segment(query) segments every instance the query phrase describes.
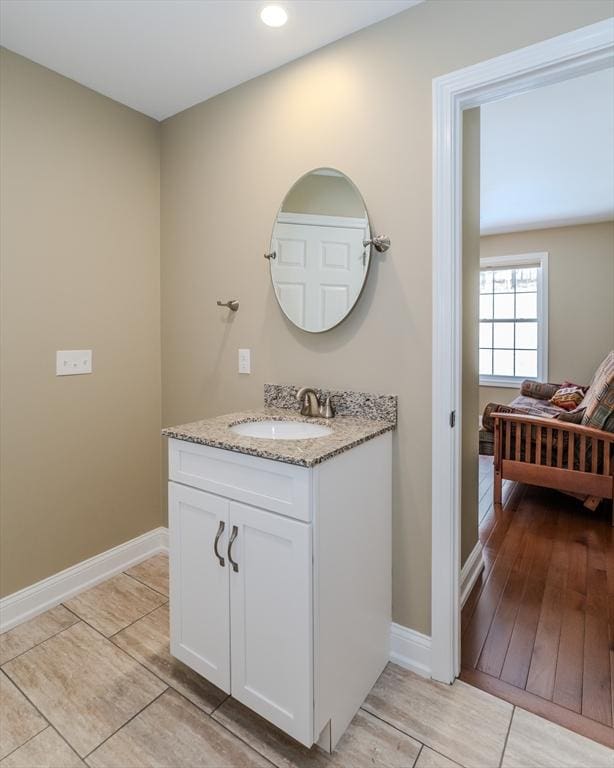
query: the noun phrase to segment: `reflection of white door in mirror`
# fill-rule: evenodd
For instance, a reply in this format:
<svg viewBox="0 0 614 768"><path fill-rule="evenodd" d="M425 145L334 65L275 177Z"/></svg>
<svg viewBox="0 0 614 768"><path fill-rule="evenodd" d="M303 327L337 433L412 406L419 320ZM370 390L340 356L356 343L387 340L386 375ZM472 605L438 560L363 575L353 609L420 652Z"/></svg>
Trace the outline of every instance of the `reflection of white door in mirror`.
<svg viewBox="0 0 614 768"><path fill-rule="evenodd" d="M338 324L349 312L361 291L368 266L368 251L362 244L368 237L369 227L367 218L361 218L282 212L278 215L272 245L277 258L270 264L277 297L289 319L301 328L314 332L326 330Z"/></svg>

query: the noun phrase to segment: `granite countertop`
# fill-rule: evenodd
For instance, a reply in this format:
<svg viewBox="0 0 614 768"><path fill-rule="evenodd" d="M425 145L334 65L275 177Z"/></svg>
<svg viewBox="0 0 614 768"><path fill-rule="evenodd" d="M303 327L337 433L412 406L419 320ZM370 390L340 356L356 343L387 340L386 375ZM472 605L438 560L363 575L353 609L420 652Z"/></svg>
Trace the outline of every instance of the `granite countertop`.
<svg viewBox="0 0 614 768"><path fill-rule="evenodd" d="M338 415L331 419L303 417L299 413L288 408L266 407L259 410L237 412L173 427L164 428L161 433L167 437L306 467L311 467L393 429L396 425L392 421L344 415ZM265 439L242 436L230 430L230 426L250 421L272 420L299 421L320 424L332 429L332 434L323 437L295 440Z"/></svg>

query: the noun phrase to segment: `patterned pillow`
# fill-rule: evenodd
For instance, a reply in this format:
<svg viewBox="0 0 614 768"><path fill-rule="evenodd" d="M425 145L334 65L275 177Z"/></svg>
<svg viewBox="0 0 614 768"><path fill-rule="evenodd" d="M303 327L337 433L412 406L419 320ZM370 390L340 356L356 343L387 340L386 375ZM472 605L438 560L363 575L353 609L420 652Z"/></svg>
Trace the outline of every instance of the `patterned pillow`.
<svg viewBox="0 0 614 768"><path fill-rule="evenodd" d="M559 407L567 411L571 411L577 408L584 399L584 391L582 387L573 385L561 387L556 392L549 402L554 405Z"/></svg>

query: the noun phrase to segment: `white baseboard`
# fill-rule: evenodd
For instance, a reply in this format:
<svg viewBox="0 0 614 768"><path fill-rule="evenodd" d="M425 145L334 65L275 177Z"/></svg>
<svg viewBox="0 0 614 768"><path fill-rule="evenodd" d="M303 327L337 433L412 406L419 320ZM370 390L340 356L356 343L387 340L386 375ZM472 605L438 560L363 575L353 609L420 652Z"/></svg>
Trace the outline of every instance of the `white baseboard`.
<svg viewBox="0 0 614 768"><path fill-rule="evenodd" d="M49 609L80 592L136 564L158 552L168 550L168 528L160 527L155 529L66 569L0 600L0 632L5 631Z"/></svg>
<svg viewBox="0 0 614 768"><path fill-rule="evenodd" d="M425 677L431 677L431 637L392 622L391 629L391 638L390 661L402 667Z"/></svg>
<svg viewBox="0 0 614 768"><path fill-rule="evenodd" d="M64 570L0 600L0 632L6 631L57 605L84 590L90 588L159 552L168 550L168 528L160 527ZM390 661L425 677L431 677L431 638L407 627L391 623Z"/></svg>
<svg viewBox="0 0 614 768"><path fill-rule="evenodd" d="M461 570L460 579L460 594L461 608L463 607L475 583L484 567L484 562L482 552L482 543L478 541L466 561Z"/></svg>

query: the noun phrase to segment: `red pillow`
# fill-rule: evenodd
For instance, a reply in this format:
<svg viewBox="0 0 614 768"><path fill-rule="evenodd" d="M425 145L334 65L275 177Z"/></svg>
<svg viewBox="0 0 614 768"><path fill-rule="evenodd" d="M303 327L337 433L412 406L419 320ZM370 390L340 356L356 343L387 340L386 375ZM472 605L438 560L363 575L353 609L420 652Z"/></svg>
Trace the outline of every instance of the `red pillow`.
<svg viewBox="0 0 614 768"><path fill-rule="evenodd" d="M573 411L580 405L584 398L584 388L571 384L565 381L561 388L558 389L549 402L554 405L559 407L567 411Z"/></svg>

